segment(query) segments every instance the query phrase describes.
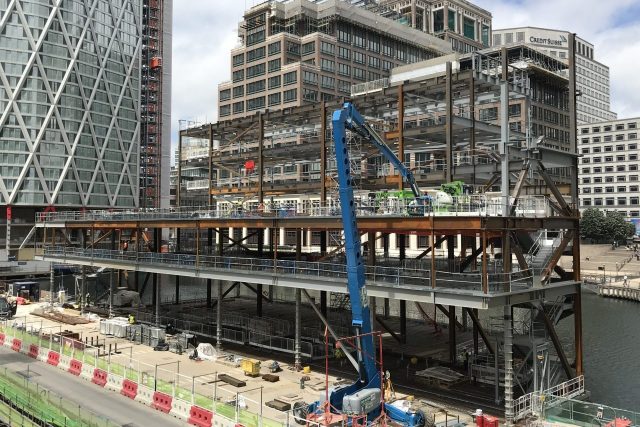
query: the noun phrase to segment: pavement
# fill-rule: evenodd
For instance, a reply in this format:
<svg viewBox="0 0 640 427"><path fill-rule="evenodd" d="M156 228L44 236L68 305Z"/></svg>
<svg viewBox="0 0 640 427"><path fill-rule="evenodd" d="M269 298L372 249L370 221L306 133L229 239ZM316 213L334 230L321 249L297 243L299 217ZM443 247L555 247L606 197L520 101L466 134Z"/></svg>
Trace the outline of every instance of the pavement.
<svg viewBox="0 0 640 427"><path fill-rule="evenodd" d="M100 388L85 380L69 374L56 367L31 359L25 354L17 353L6 347L0 345L0 368L6 369L19 375L28 371L29 381L38 384L44 388L76 403L99 416L109 419L119 425L130 427L141 427L153 425L162 426L185 426L187 423L131 400L117 393Z"/></svg>
<svg viewBox="0 0 640 427"><path fill-rule="evenodd" d="M314 402L325 394L325 370L314 369L309 372L299 372L293 369L293 355L274 354L266 350L251 349L241 346L223 346L224 352L214 361L192 361L186 353L179 355L168 351L158 352L147 346L133 343L129 341L99 334L99 321L81 325L66 325L32 315L30 311L45 304L41 303L24 306L19 306L14 321L20 323L26 321L29 326L57 333L61 329L80 333L83 339L99 338L104 350L117 343L120 354L111 356L111 361L130 366L152 375L157 364L158 377L169 383L177 384L184 389L194 388L199 395L216 397L218 401L233 401L239 394L246 405L246 410L257 413L283 424L287 419L286 414L260 404L278 398L277 400ZM150 416L158 417L157 425L186 425L170 416L160 413L141 404L130 400L114 392L99 388L87 381L79 379L56 368L52 368L41 362L34 362L35 369L65 379L59 384L69 384L59 388L62 395L93 405L87 409L123 418L116 419L142 426L153 425ZM282 369L277 375L281 378L277 383L266 382L260 377L246 377L238 364L226 358L250 357L261 361L261 374L270 373L267 367L276 357ZM445 415L441 410L446 408L450 416L460 416L462 420L471 422L471 417L467 411L456 411L455 405L445 406L422 399L416 399L416 405L431 413L439 412L435 422L444 421ZM246 386L236 388L217 380L216 376L223 373L246 382ZM329 387L350 381L331 375L328 379ZM306 377L305 388L301 390L300 383L301 377ZM65 310L65 314L79 314L73 310ZM397 393L397 398L402 398L403 394ZM179 396L185 400L191 396ZM144 414L133 417L135 413ZM4 351L0 355L4 359Z"/></svg>

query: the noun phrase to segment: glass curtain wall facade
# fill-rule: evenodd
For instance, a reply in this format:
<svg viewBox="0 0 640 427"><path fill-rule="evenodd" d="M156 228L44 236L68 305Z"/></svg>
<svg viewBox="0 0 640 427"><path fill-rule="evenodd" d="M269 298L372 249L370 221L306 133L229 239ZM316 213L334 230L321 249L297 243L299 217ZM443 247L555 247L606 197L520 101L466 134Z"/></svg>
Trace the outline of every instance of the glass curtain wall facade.
<svg viewBox="0 0 640 427"><path fill-rule="evenodd" d="M7 206L45 206L59 208L89 207L93 208L138 207L140 118L140 58L142 46L142 0L0 0L0 204Z"/></svg>

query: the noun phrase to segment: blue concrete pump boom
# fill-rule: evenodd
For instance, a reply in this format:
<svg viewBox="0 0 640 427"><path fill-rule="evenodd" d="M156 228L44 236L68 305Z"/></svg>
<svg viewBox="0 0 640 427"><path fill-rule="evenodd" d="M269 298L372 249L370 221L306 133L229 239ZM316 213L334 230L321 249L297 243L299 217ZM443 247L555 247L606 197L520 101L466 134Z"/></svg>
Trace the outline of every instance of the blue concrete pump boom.
<svg viewBox="0 0 640 427"><path fill-rule="evenodd" d="M357 344L357 355L359 379L351 385L334 388L330 391L329 400L331 407L346 413L355 413L355 405L369 415L369 421L380 413L380 393L375 402L375 390L380 390L382 380L376 363L375 350L367 292L365 284L365 269L362 258L360 236L358 231L349 156L345 132L349 130L356 133L377 147L402 175L409 185L419 204L424 200L410 170L395 156L391 150L363 118L351 103L345 103L342 108L334 112L332 118L334 140L338 173L339 189L345 244L345 252L347 260L347 283L352 313L352 323L355 335L359 336ZM425 422L424 413L404 407L385 403L385 413L394 421L407 427L422 427ZM323 401L307 405L302 403L294 405L294 412L298 422L304 423L308 414L320 413Z"/></svg>

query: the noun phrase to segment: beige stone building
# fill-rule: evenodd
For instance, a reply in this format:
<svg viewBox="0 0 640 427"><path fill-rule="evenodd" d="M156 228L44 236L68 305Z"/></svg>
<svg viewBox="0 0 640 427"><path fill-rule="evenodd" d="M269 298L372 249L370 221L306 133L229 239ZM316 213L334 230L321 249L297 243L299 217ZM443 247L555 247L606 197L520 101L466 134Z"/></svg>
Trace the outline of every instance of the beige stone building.
<svg viewBox="0 0 640 427"><path fill-rule="evenodd" d="M239 28L241 46L231 51L231 80L219 85L219 119L225 120L248 116L265 109L278 109L322 101L328 101L350 96L352 85L386 78L393 67L436 57L453 51L448 42L353 4L338 0L330 0L319 4L306 0L295 0L290 2L267 2L247 10Z"/></svg>

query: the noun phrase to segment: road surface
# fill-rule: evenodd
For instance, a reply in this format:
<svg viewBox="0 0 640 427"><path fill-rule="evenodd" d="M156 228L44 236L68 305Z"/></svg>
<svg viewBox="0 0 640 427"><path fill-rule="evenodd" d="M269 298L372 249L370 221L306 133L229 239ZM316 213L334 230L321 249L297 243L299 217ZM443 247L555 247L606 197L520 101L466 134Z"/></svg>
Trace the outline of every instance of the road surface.
<svg viewBox="0 0 640 427"><path fill-rule="evenodd" d="M56 367L51 366L43 362L36 361L23 354L17 353L1 345L0 350L0 369L23 373L28 370L31 382L35 382L43 387L76 403L100 416L108 418L115 423L127 427L162 426L186 426L185 422L127 398L118 393L101 388L85 380L72 375Z"/></svg>

